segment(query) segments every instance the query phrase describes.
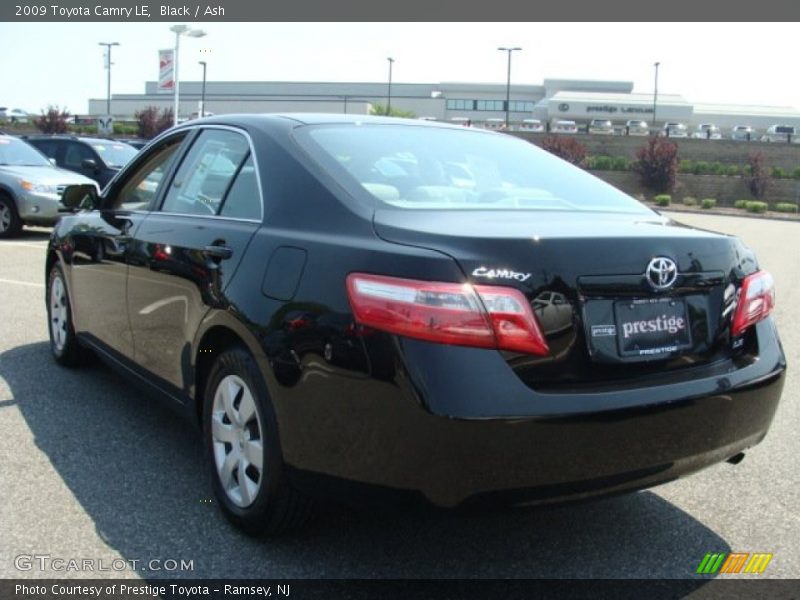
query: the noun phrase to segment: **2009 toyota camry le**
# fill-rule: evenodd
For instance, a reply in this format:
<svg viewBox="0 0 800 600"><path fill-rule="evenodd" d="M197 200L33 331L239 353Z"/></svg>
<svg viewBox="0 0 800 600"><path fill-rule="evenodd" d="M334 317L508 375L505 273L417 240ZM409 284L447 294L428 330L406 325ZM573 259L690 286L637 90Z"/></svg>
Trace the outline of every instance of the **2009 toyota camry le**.
<svg viewBox="0 0 800 600"><path fill-rule="evenodd" d="M311 497L419 501L446 508L488 501L521 504L563 501L636 490L674 479L727 459L735 462L766 435L781 395L786 362L771 314L775 302L774 281L738 238L685 227L658 214L609 185L522 140L504 134L411 120L332 115L227 115L186 123L154 139L98 196L94 187L69 187L63 197L67 212L53 231L46 259L46 301L52 352L57 362L73 367L94 353L200 422L217 500L229 519L253 535L276 533L301 523L311 510Z"/></svg>

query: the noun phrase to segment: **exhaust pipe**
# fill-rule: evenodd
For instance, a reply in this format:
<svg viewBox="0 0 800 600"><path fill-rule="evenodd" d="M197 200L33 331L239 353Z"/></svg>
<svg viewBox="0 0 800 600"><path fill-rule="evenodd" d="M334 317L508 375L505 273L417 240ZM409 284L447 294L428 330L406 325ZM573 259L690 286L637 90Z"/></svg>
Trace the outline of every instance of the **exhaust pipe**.
<svg viewBox="0 0 800 600"><path fill-rule="evenodd" d="M745 456L745 452L741 452L727 459L726 462L730 464L735 465L739 464L744 458Z"/></svg>

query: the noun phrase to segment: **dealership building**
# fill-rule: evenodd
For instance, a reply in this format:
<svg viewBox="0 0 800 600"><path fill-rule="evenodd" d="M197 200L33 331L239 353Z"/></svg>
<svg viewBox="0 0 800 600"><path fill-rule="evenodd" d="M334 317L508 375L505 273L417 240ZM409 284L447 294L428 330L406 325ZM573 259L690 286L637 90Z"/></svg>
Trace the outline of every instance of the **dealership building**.
<svg viewBox="0 0 800 600"><path fill-rule="evenodd" d="M679 94L658 94L655 105L652 93L633 93L633 82L553 79L545 79L541 85L515 84L511 85L509 109L512 123L534 118L549 122L561 119L577 121L580 125L596 118L610 119L619 126L630 120L655 121L659 125L669 121L681 122L693 127L701 123L713 123L725 129L738 125L750 125L760 130L775 124L800 126L800 111L792 107L693 103ZM388 104L388 83L320 82L210 82L205 83L205 111L216 114L237 113L310 112L368 114L371 106ZM445 121L469 119L474 125L505 118L506 84L444 82L440 83L393 83L391 87L391 107L414 113L418 117ZM156 81L146 83L144 94L113 94L111 101L111 113L118 119L128 119L144 107L173 108L172 91L160 91ZM199 113L203 85L200 81L180 82L180 117L190 117ZM89 99L89 115L103 115L106 110L106 98Z"/></svg>

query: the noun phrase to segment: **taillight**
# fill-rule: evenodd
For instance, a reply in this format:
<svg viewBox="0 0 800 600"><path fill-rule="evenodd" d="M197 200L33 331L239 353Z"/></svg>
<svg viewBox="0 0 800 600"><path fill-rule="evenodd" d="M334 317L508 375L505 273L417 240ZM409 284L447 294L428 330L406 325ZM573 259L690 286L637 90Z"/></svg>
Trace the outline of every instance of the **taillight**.
<svg viewBox="0 0 800 600"><path fill-rule="evenodd" d="M752 325L767 317L775 306L775 293L773 277L767 271L759 271L745 277L740 290L736 310L733 317L731 335L736 337Z"/></svg>
<svg viewBox="0 0 800 600"><path fill-rule="evenodd" d="M424 281L356 273L347 276L347 290L356 321L363 325L395 334L438 343L508 350L545 356L549 349L529 303L521 292L512 288Z"/></svg>

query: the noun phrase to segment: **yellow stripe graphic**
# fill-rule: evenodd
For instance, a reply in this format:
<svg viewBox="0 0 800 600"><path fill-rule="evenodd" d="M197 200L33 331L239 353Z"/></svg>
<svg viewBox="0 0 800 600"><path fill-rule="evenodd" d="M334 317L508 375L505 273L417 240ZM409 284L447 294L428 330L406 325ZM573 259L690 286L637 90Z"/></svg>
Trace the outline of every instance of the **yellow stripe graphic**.
<svg viewBox="0 0 800 600"><path fill-rule="evenodd" d="M753 553L744 571L746 573L755 573L759 574L763 573L773 556L773 553Z"/></svg>

